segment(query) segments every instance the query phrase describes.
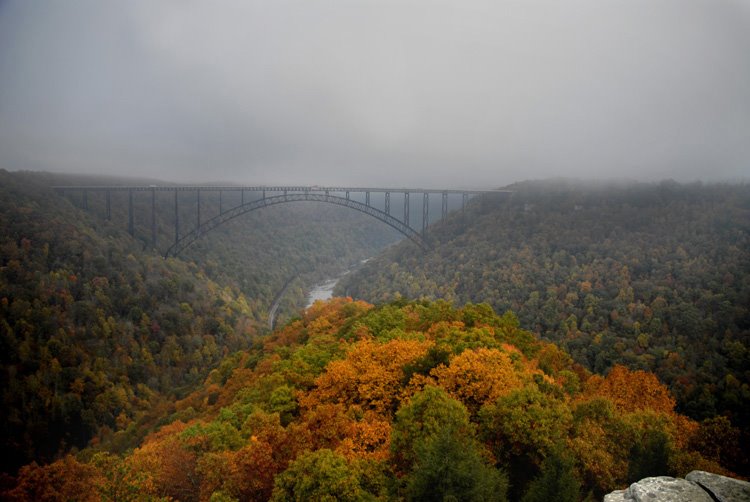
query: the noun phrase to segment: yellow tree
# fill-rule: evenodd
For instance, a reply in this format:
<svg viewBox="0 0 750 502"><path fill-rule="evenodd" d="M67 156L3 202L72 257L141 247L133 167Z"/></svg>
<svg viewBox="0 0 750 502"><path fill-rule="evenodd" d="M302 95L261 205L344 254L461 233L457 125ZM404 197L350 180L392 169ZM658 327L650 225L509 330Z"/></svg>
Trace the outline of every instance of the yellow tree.
<svg viewBox="0 0 750 502"><path fill-rule="evenodd" d="M435 378L437 385L446 390L450 395L463 403L472 414L476 414L481 406L487 402L491 402L502 396L506 395L523 385L522 375L516 368L510 354L504 350L480 348L475 350L467 350L453 358L448 366L440 365L431 371L431 376ZM518 358L522 357L519 353L515 353Z"/></svg>

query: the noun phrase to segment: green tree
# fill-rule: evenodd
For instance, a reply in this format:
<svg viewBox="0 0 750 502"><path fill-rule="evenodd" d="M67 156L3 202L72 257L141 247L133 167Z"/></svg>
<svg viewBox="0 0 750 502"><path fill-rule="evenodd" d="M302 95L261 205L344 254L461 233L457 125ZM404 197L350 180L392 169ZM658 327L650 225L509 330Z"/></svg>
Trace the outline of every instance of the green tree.
<svg viewBox="0 0 750 502"><path fill-rule="evenodd" d="M391 437L391 450L398 470L409 471L419 452L425 450L427 444L442 430L449 429L457 433L462 433L467 436L471 436L471 428L468 411L460 402L452 398L442 389L428 385L424 390L414 395L410 401L398 410Z"/></svg>
<svg viewBox="0 0 750 502"><path fill-rule="evenodd" d="M628 472L628 481L632 483L646 477L666 475L672 474L669 465L671 450L667 434L659 430L646 430L638 441L635 442L630 451L630 460Z"/></svg>
<svg viewBox="0 0 750 502"><path fill-rule="evenodd" d="M285 501L298 501L302 502L311 501L359 501L367 497L367 493L361 488L358 469L351 466L344 457L327 449L323 449L304 454L291 463L287 470L277 476L271 500L280 502Z"/></svg>
<svg viewBox="0 0 750 502"><path fill-rule="evenodd" d="M408 478L406 493L407 500L428 502L435 501L507 501L508 480L506 475L488 464L482 454L481 445L453 429L447 426L425 444L418 456L415 467Z"/></svg>
<svg viewBox="0 0 750 502"><path fill-rule="evenodd" d="M506 396L499 398L494 404L483 407L480 413L481 429L481 437L490 443L494 453L499 458L509 459L527 454L538 466L543 457L567 436L572 422L572 414L566 403L542 392L534 385L519 389Z"/></svg>
<svg viewBox="0 0 750 502"><path fill-rule="evenodd" d="M581 483L575 475L574 462L572 458L561 451L555 451L542 461L540 474L532 481L523 497L521 502L546 502L550 501L563 502L577 502L580 498Z"/></svg>

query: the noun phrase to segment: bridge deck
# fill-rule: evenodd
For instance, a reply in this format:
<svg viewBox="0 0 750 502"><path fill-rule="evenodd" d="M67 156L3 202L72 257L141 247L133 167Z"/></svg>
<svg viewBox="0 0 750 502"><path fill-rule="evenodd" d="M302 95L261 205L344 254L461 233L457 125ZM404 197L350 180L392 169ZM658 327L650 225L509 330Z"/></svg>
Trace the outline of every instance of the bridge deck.
<svg viewBox="0 0 750 502"><path fill-rule="evenodd" d="M345 192L364 193L368 192L413 193L446 193L453 194L512 193L508 190L494 189L447 189L425 188L395 187L352 187L330 186L283 186L279 185L269 186L211 185L139 185L135 186L121 185L60 185L51 187L56 190L88 190L99 191L103 190L118 191L193 191L197 190L214 191L255 191L260 192L264 191L271 192Z"/></svg>

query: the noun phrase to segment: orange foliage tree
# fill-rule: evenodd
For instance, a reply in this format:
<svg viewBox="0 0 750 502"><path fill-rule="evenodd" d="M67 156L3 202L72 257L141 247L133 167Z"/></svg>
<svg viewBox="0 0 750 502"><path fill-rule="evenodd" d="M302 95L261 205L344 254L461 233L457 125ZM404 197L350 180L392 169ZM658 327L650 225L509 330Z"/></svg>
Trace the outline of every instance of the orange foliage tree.
<svg viewBox="0 0 750 502"><path fill-rule="evenodd" d="M666 386L661 383L653 373L642 371L631 371L623 366L615 365L604 379L596 374L590 378L586 384L585 396L590 398L597 396L604 397L611 400L618 409L627 412L649 409L655 411L669 414L674 413L675 401Z"/></svg>
<svg viewBox="0 0 750 502"><path fill-rule="evenodd" d="M508 352L495 349L480 348L475 350L467 350L453 358L448 366L440 365L431 371L431 376L435 378L438 385L464 404L474 415L484 403L493 401L502 396L523 385L523 378ZM522 357L517 352L517 357Z"/></svg>
<svg viewBox="0 0 750 502"><path fill-rule="evenodd" d="M397 339L383 344L365 340L354 345L345 359L331 362L324 373L316 379L316 387L308 394L300 397L300 403L303 408L312 409L320 403L343 403L347 408L356 407L364 412L368 410L386 416L391 416L397 407L400 393L403 385L404 366L425 355L433 343L414 340L401 340Z"/></svg>
<svg viewBox="0 0 750 502"><path fill-rule="evenodd" d="M16 487L10 491L3 494L3 498L10 501L25 502L32 502L41 501L50 502L75 500L92 502L100 500L99 492L96 488L103 483L104 479L96 468L90 465L81 463L71 456L66 457L48 465L40 466L35 463L22 467L19 473Z"/></svg>

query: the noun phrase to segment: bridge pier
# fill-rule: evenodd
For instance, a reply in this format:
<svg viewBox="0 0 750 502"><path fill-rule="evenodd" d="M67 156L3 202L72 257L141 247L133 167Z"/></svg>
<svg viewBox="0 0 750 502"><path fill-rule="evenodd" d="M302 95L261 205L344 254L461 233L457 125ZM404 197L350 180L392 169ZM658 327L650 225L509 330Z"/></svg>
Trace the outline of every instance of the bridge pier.
<svg viewBox="0 0 750 502"><path fill-rule="evenodd" d="M152 246L156 249L157 239L156 214L156 192L155 188L152 188L151 193L151 224Z"/></svg>
<svg viewBox="0 0 750 502"><path fill-rule="evenodd" d="M196 204L197 212L196 214L197 218L197 222L196 227L200 228L201 222L201 193L200 189L196 191Z"/></svg>
<svg viewBox="0 0 750 502"><path fill-rule="evenodd" d="M385 192L385 210L386 214L390 215L390 192Z"/></svg>
<svg viewBox="0 0 750 502"><path fill-rule="evenodd" d="M422 227L422 234L424 238L427 233L427 228L429 221L429 193L425 192L423 194L423 204Z"/></svg>
<svg viewBox="0 0 750 502"><path fill-rule="evenodd" d="M128 231L131 236L134 236L134 225L133 202L133 190L128 190Z"/></svg>
<svg viewBox="0 0 750 502"><path fill-rule="evenodd" d="M409 197L409 192L404 192L404 221L407 226L409 226L409 212L410 208Z"/></svg>
<svg viewBox="0 0 750 502"><path fill-rule="evenodd" d="M175 245L179 240L179 200L178 196L180 191L175 190L174 195L175 225Z"/></svg>

